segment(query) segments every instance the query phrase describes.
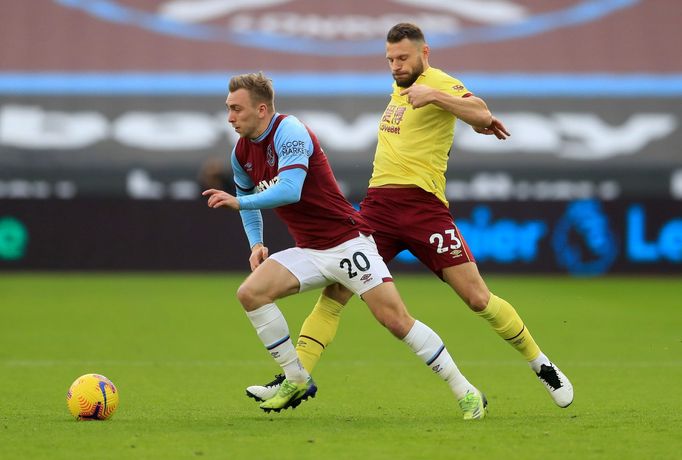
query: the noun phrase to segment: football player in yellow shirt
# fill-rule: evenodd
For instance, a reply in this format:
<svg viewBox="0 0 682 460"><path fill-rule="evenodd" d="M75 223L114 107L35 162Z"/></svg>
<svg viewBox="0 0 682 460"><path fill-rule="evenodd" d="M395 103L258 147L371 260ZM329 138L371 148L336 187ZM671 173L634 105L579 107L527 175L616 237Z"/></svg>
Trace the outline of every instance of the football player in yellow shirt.
<svg viewBox="0 0 682 460"><path fill-rule="evenodd" d="M374 235L380 254L387 263L403 250L408 249L426 266L450 286L475 313L485 319L499 336L517 350L527 361L558 406L567 407L573 400L573 387L567 377L542 352L517 312L508 302L490 292L479 272L473 256L453 220L445 194L445 173L457 118L469 124L476 132L505 139L509 134L503 124L491 115L485 102L468 91L460 81L429 65L429 47L422 32L415 24L399 23L387 33L386 56L394 81L392 95L379 123L377 148L367 195L361 204L361 214L376 231ZM303 325L297 345L297 352L305 368L311 372L319 360L323 349L333 340L339 323L341 310L353 294L338 284L326 288ZM249 387L246 394L256 399L266 399L277 390L281 379L278 377L267 385Z"/></svg>

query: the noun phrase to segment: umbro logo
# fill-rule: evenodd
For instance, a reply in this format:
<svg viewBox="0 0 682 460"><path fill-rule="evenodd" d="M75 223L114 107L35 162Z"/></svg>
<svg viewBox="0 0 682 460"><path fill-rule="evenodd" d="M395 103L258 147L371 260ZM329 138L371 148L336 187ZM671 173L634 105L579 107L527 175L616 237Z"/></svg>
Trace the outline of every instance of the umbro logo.
<svg viewBox="0 0 682 460"><path fill-rule="evenodd" d="M450 252L450 253L454 259L455 258L461 257L462 253L463 252L459 249L455 249Z"/></svg>
<svg viewBox="0 0 682 460"><path fill-rule="evenodd" d="M373 278L371 274L365 274L359 279L365 284L366 284L372 280Z"/></svg>

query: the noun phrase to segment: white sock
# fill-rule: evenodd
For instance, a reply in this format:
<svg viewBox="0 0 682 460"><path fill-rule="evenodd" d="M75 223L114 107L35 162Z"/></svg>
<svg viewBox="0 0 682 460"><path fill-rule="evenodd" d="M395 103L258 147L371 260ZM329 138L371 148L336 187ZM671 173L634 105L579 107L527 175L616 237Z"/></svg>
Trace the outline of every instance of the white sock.
<svg viewBox="0 0 682 460"><path fill-rule="evenodd" d="M302 383L306 381L309 375L300 363L294 346L290 338L288 325L284 317L276 304L270 303L250 312L246 312L247 316L256 330L257 334L271 355L283 370L287 379L297 383Z"/></svg>
<svg viewBox="0 0 682 460"><path fill-rule="evenodd" d="M536 374L540 372L541 368L541 365L544 364L549 366L551 364L548 358L541 351L539 355L539 356L533 360L528 362L530 366Z"/></svg>
<svg viewBox="0 0 682 460"><path fill-rule="evenodd" d="M429 367L448 383L457 399L463 398L468 391L474 391L475 387L469 382L459 370L448 352L439 336L431 329L427 326L419 321L415 321L415 323L403 340Z"/></svg>

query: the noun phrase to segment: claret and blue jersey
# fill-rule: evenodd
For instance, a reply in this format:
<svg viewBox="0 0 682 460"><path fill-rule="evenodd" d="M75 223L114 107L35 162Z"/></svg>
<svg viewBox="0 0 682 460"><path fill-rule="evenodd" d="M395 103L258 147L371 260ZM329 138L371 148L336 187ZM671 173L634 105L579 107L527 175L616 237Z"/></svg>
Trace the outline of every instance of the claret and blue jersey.
<svg viewBox="0 0 682 460"><path fill-rule="evenodd" d="M370 235L373 231L341 193L325 155L315 135L295 117L276 113L265 132L256 139L241 138L233 150L231 159L244 227L251 246L263 241L260 209L274 208L279 217L284 221L298 246L316 249L328 249L357 236L359 232Z"/></svg>
<svg viewBox="0 0 682 460"><path fill-rule="evenodd" d="M298 201L308 169L309 158L313 153L313 142L305 126L295 117L275 114L265 132L255 139L243 139L239 142L259 145L272 138L266 147L265 160L246 158L241 164L236 153L239 143L234 148L231 161L234 173L235 183L239 191L245 192L256 191L260 193L239 196L240 209L247 210L272 208ZM274 189L272 187L275 183L282 184ZM241 149L242 155L247 149Z"/></svg>

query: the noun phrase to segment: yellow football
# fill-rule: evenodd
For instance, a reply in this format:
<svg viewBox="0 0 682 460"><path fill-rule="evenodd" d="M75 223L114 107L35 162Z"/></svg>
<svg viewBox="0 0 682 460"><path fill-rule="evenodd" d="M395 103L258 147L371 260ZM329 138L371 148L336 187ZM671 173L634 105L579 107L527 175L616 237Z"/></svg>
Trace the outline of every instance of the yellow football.
<svg viewBox="0 0 682 460"><path fill-rule="evenodd" d="M119 404L119 394L117 389L113 383L107 378L98 374L86 374L77 378L70 387L67 393L67 403L70 413L78 420L106 420L112 416Z"/></svg>

